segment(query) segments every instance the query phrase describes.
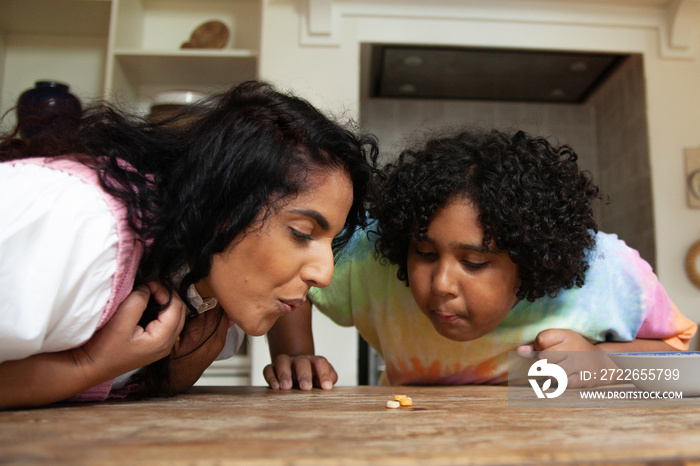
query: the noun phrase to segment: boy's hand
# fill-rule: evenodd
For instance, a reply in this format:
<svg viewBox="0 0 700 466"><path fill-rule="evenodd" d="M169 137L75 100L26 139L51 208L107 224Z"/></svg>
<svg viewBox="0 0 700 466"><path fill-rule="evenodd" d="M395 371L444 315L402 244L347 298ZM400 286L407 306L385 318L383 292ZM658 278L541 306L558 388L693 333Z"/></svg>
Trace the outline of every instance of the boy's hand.
<svg viewBox="0 0 700 466"><path fill-rule="evenodd" d="M566 329L548 329L539 333L532 344L519 346L516 350L518 355L526 359L547 359L548 363L557 364L565 370L568 376L568 387L573 388L591 387L602 384L596 380L582 381L580 377L581 371L597 372L603 369L612 369L617 367L607 355L604 350L591 343L581 335L574 331Z"/></svg>
<svg viewBox="0 0 700 466"><path fill-rule="evenodd" d="M537 336L534 342L530 345L523 345L517 348L518 353L524 353L520 356L526 356L527 352L542 351L593 351L598 349L582 336L574 331L566 329L549 329L540 332Z"/></svg>
<svg viewBox="0 0 700 466"><path fill-rule="evenodd" d="M302 390L309 390L314 387L325 389L331 389L338 379L338 375L330 363L323 356L305 355L290 356L285 354L281 354L276 357L272 364L266 366L262 372L269 386L273 389L291 389L295 384Z"/></svg>

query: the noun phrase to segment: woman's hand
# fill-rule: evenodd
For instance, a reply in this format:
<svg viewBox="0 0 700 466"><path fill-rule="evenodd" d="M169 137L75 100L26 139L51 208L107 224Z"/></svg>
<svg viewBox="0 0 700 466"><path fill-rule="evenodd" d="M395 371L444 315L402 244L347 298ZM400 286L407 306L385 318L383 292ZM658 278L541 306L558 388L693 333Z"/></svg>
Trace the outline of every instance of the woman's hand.
<svg viewBox="0 0 700 466"><path fill-rule="evenodd" d="M326 389L331 389L338 379L338 375L330 363L323 356L303 355L291 356L284 354L279 354L275 358L272 364L267 365L263 370L263 374L269 386L273 389L291 389L294 385L298 386L301 390L309 390L314 387Z"/></svg>
<svg viewBox="0 0 700 466"><path fill-rule="evenodd" d="M177 295L173 294L169 305L159 313L158 318L152 321L144 328L137 325L148 303L151 292L159 304L164 305L168 302L169 296L167 290L161 285L153 282L138 287L125 299L107 324L100 330L82 347L76 350L82 354L81 360L86 364L90 364L105 372L105 380L118 376L131 370L145 366L168 355L184 325L186 312L186 306Z"/></svg>
<svg viewBox="0 0 700 466"><path fill-rule="evenodd" d="M20 360L6 361L0 364L0 409L37 406L64 400L113 378L156 361L170 353L174 343L184 324L186 305L175 295L169 305L159 313L158 318L147 325L145 329L137 325L147 306L151 291L159 304L167 304L168 294L163 287L154 283L136 289L122 302L109 322L81 347L59 352L38 354Z"/></svg>

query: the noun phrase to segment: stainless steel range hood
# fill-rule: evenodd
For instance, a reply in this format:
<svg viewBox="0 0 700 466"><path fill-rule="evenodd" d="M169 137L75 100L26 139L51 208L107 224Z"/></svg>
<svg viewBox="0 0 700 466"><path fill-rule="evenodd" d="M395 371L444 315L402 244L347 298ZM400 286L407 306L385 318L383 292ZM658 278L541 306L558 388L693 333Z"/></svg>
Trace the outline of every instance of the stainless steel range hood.
<svg viewBox="0 0 700 466"><path fill-rule="evenodd" d="M497 49L391 45L372 45L370 97L512 101L576 103L584 102L591 93L612 71L625 56L617 54L558 52Z"/></svg>

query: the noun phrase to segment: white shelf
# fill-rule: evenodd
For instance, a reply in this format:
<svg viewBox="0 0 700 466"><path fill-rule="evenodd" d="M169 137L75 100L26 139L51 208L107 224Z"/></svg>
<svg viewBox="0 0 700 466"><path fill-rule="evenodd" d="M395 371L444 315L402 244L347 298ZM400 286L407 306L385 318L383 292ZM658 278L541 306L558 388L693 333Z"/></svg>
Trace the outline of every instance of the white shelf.
<svg viewBox="0 0 700 466"><path fill-rule="evenodd" d="M228 49L244 49L259 50L260 34L261 2L256 0L114 0L117 4L116 13L113 19L114 49L137 49L178 50L183 43L188 41L193 31L204 22L214 20L223 22L229 29Z"/></svg>
<svg viewBox="0 0 700 466"><path fill-rule="evenodd" d="M131 49L119 49L114 52L114 56L140 56L151 57L155 56L162 57L194 58L201 57L226 58L257 57L257 52L252 50L244 49L194 49L172 50L153 50Z"/></svg>
<svg viewBox="0 0 700 466"><path fill-rule="evenodd" d="M260 41L261 0L200 0L196 2L184 0L113 0L110 42L104 89L106 99L130 105L144 112L148 111L149 102L156 93L179 89L185 89L208 93L216 92L237 83L256 78L258 74L257 61ZM217 20L226 24L229 30L229 40L227 45L220 49L182 49L181 45L189 40L193 31L205 21Z"/></svg>
<svg viewBox="0 0 700 466"><path fill-rule="evenodd" d="M122 78L114 83L113 89L120 90L129 89L134 96L142 96L154 88L158 91L170 89L191 88L205 92L228 86L237 82L253 79L257 76L257 57L252 54L242 54L192 53L184 54L174 53L170 54L140 52L114 54L114 71Z"/></svg>

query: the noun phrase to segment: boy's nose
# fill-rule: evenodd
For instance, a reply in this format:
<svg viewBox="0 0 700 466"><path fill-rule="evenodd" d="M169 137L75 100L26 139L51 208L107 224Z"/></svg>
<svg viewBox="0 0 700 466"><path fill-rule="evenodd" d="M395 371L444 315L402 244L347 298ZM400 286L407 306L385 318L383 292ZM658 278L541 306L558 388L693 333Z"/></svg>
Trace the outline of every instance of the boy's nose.
<svg viewBox="0 0 700 466"><path fill-rule="evenodd" d="M438 263L432 278L431 291L438 296L455 295L456 293L456 284L453 278L448 264Z"/></svg>

